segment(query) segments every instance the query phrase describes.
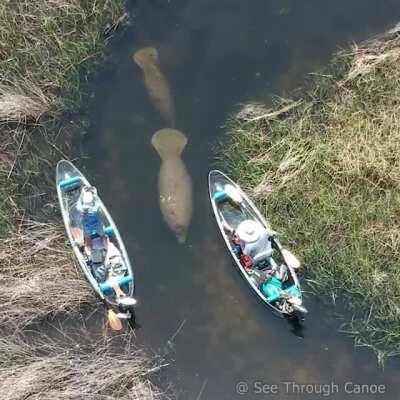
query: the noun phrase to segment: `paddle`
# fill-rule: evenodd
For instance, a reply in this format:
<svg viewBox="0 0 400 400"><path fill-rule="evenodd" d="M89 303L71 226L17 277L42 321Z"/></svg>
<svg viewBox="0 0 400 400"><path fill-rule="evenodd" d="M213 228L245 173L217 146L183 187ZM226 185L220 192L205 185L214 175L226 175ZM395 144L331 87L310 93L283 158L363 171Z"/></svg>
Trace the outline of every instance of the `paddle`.
<svg viewBox="0 0 400 400"><path fill-rule="evenodd" d="M108 321L112 330L117 331L119 331L123 329L123 327L122 323L116 314L112 309L108 309L108 314L107 312L108 320Z"/></svg>
<svg viewBox="0 0 400 400"><path fill-rule="evenodd" d="M128 307L132 307L137 303L136 299L127 296L120 287L118 279L115 277L109 277L108 281L114 290L116 294L117 298L116 299L118 304ZM121 318L128 319L127 315L131 316L132 314L121 313L115 314L113 310L109 309L108 314L109 322L112 329L117 331L122 329Z"/></svg>
<svg viewBox="0 0 400 400"><path fill-rule="evenodd" d="M301 266L301 264L297 257L291 252L283 247L279 241L275 236L272 236L272 240L280 252L287 266L294 269L295 270L299 269Z"/></svg>
<svg viewBox="0 0 400 400"><path fill-rule="evenodd" d="M282 257L283 257L286 264L290 267L296 270L300 268L301 266L301 264L297 257L292 253L288 250L283 248L281 251Z"/></svg>

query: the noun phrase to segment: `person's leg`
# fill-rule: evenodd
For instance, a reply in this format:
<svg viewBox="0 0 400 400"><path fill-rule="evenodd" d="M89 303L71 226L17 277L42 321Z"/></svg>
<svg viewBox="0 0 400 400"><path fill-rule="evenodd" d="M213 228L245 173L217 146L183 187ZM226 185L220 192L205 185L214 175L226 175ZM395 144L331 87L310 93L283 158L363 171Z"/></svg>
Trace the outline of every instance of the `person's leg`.
<svg viewBox="0 0 400 400"><path fill-rule="evenodd" d="M94 276L98 283L103 283L106 281L107 277L107 269L103 263L93 263L91 269L92 267L92 272Z"/></svg>

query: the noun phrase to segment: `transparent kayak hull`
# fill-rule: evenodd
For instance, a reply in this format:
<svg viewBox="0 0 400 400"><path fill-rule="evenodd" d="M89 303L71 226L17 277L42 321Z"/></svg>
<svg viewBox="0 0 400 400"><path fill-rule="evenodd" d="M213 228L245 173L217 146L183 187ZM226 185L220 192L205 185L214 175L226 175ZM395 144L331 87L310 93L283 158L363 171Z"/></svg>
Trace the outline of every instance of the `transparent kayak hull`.
<svg viewBox="0 0 400 400"><path fill-rule="evenodd" d="M68 238L78 262L87 279L100 298L104 300L111 305L117 306L115 294L111 289L109 292L102 290L101 285L95 278L86 256L75 240L72 231L73 227L80 226L80 214L76 207L80 193L79 189L80 185L91 185L85 177L70 161L62 160L57 164L56 173L56 181L58 198L63 219ZM123 279L127 282L121 288L127 296L133 296L134 290L134 277L132 267L123 242L117 227L99 195L98 200L99 212L103 224L106 228L108 232L112 232L108 238L119 251L126 271Z"/></svg>
<svg viewBox="0 0 400 400"><path fill-rule="evenodd" d="M235 245L232 240L231 236L224 228L224 222L235 230L242 221L250 219L258 222L268 230L270 230L270 226L254 204L235 182L234 182L222 172L217 170L211 170L208 177L209 193L213 211L219 228L227 247L241 274L248 283L254 292L260 300L278 314L283 316L288 314L277 306L274 302L270 302L261 290L259 283L242 263L239 257L235 251ZM227 184L231 185L239 192L242 199L239 207L235 207L226 202L221 203L214 199L217 193L221 192ZM288 280L295 289L296 289L298 300L302 304L302 297L300 285L298 278L294 269L287 265L288 271ZM271 255L275 260L275 254ZM294 310L290 315L295 314ZM279 253L276 249L274 253Z"/></svg>

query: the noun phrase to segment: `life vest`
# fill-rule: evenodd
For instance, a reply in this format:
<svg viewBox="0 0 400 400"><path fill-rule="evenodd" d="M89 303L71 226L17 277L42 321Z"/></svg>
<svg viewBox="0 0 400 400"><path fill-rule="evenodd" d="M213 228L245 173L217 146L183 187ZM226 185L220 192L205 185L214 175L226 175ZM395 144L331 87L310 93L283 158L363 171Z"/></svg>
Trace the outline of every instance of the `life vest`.
<svg viewBox="0 0 400 400"><path fill-rule="evenodd" d="M101 236L103 232L103 228L102 223L99 218L97 210L96 211L84 212L82 216L82 222L83 230L85 237L93 238L97 236Z"/></svg>

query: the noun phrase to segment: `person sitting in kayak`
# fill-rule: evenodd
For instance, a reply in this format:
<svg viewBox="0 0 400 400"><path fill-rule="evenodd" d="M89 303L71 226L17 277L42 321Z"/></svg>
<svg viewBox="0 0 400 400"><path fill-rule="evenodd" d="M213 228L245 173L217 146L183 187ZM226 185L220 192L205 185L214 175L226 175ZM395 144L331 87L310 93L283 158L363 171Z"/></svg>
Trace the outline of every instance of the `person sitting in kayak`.
<svg viewBox="0 0 400 400"><path fill-rule="evenodd" d="M247 268L251 268L251 267L269 259L272 253L272 249L270 239L270 235L267 229L258 222L253 220L245 220L240 223L236 231L222 218L222 225L225 231L231 234L233 242L235 246L234 251L240 258L243 265ZM232 184L226 184L223 189L214 194L214 200L217 202L229 201L233 206L240 207L243 199L241 193Z"/></svg>
<svg viewBox="0 0 400 400"><path fill-rule="evenodd" d="M250 219L241 222L235 231L226 221L221 222L225 231L231 234L233 243L235 246L234 251L240 259L243 265L247 268L251 268L257 265L261 265L267 261L269 265L273 261L271 257L273 251L271 243L272 234L258 222Z"/></svg>
<svg viewBox="0 0 400 400"><path fill-rule="evenodd" d="M99 264L104 262L105 253L107 245L107 241L104 232L104 225L101 216L100 208L98 200L96 188L91 186L83 186L76 207L79 214L78 220L80 221L82 227L83 245L85 252L93 264Z"/></svg>
<svg viewBox="0 0 400 400"><path fill-rule="evenodd" d="M234 240L240 246L242 254L250 259L253 265L255 266L269 260L272 254L272 249L269 232L258 222L250 219L241 222L237 228Z"/></svg>

